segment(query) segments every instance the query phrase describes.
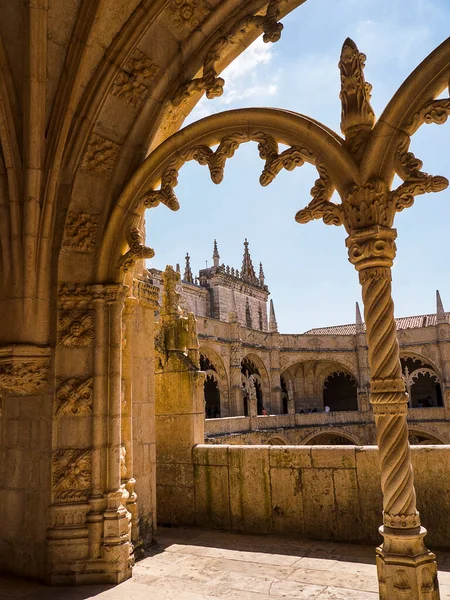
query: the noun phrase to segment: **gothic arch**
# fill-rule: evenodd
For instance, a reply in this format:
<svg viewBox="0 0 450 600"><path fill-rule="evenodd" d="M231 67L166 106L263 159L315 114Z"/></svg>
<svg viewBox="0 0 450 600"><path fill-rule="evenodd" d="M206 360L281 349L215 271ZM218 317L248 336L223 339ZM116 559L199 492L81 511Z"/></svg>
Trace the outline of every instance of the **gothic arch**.
<svg viewBox="0 0 450 600"><path fill-rule="evenodd" d="M409 441L411 445L419 445L442 444L444 445L448 443L439 435L434 432L429 432L426 428L414 425L413 427L408 427L409 435Z"/></svg>
<svg viewBox="0 0 450 600"><path fill-rule="evenodd" d="M232 110L207 117L181 130L166 140L155 149L138 168L127 184L113 210L105 232L97 266L97 274L100 279L117 277L117 265L126 248L126 229L138 225L145 207L153 207L162 202L176 211L179 206L173 192L178 170L187 160L196 160L204 164L211 153L204 149L222 142L224 158L231 156L238 145L252 140L261 143L262 135L297 149L289 168L304 161L314 164L320 162L332 175L338 189L344 191L351 181L358 180L358 171L355 163L343 145L343 140L329 129L313 120L293 112L279 109L257 108ZM278 166L276 171L267 162L261 182L266 186L283 166ZM223 163L220 168L214 161L210 165L212 179L218 184L222 179ZM161 190L154 190L161 183ZM270 152L266 148L264 157ZM278 165L280 160L279 155L276 159Z"/></svg>
<svg viewBox="0 0 450 600"><path fill-rule="evenodd" d="M242 356L241 364L246 360L250 361L255 365L259 372L259 376L261 383L261 389L263 398L263 402L269 409L270 397L270 380L267 368L262 358L254 353L251 352Z"/></svg>
<svg viewBox="0 0 450 600"><path fill-rule="evenodd" d="M310 434L300 442L300 445L326 445L333 444L332 440L335 439L341 438L349 441L349 445L361 445L357 438L354 435L350 434L346 431L336 428L328 428L315 431ZM327 439L331 440L327 442Z"/></svg>
<svg viewBox="0 0 450 600"><path fill-rule="evenodd" d="M277 434L270 437L267 442L268 445L289 445L290 443L285 436L284 436L280 434Z"/></svg>
<svg viewBox="0 0 450 600"><path fill-rule="evenodd" d="M206 356L215 367L217 384L219 389L220 395L221 416L227 416L229 413L229 384L227 372L222 358L215 350L202 344L199 349L200 355Z"/></svg>

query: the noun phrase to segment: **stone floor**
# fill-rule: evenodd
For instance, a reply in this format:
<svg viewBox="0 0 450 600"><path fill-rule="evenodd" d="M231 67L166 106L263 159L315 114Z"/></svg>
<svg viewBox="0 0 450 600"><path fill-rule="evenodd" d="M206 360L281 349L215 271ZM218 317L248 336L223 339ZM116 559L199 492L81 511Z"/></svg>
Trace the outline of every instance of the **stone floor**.
<svg viewBox="0 0 450 600"><path fill-rule="evenodd" d="M157 546L135 565L133 578L117 586L86 586L66 588L47 587L36 583L14 578L0 577L0 600L155 600L276 600L282 598L292 600L378 600L374 548L366 546L307 541L291 537L237 534L191 529L159 529ZM450 554L438 554L440 570L441 600L450 600Z"/></svg>

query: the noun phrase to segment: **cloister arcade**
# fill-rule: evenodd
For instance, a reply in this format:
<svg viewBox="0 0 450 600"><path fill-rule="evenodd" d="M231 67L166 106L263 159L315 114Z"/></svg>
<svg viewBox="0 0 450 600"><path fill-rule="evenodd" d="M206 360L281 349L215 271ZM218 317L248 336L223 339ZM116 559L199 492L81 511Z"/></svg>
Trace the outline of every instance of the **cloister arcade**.
<svg viewBox="0 0 450 600"><path fill-rule="evenodd" d="M444 190L448 180L422 172L422 163L409 150L411 138L423 123L443 124L450 113L450 99L441 97L450 81L450 38L437 47L402 84L377 121L370 103L370 86L364 80L364 56L349 38L344 43L339 65L341 75L342 137L312 118L282 109L241 109L213 115L180 130L181 124L204 92L210 98L221 94L225 82L218 74L261 34L268 43L280 39L283 16L302 4L302 0L195 0L144 0L12 3L0 20L0 180L1 240L0 307L1 467L0 556L2 569L55 584L118 583L131 576L136 554L155 540L157 521L173 524L202 524L196 501L204 440L204 383L195 318L180 308L178 273L167 267L161 307L157 288L147 279L143 262L155 253L144 241L143 212L163 204L176 211L180 204L174 193L180 168L192 159L208 169L215 184L222 181L225 163L242 143L256 142L263 164L260 183L267 186L283 169L289 171L308 162L319 171L309 205L295 216L300 224L321 217L327 224L345 226L349 259L358 272L362 288L370 378L366 375L364 392L372 404L379 451L383 505L383 543L377 550L381 599L399 599L406 588L413 598L439 598L435 555L427 549L416 503L406 417L408 399L401 369L391 293L391 269L395 255L394 214L412 206L416 195ZM260 410L267 398L282 407L280 374L290 368L291 349L268 370L257 354L246 353L244 342L234 339L228 381L218 360L208 351L203 357L208 384L229 401L228 414L242 407L242 374L260 383ZM447 371L450 364L450 323L439 321ZM245 453L226 452L240 469L255 454ZM413 382L416 387L434 378L426 364ZM335 190L342 203L330 201ZM393 188L396 173L402 182ZM278 380L269 377L278 369Z"/></svg>

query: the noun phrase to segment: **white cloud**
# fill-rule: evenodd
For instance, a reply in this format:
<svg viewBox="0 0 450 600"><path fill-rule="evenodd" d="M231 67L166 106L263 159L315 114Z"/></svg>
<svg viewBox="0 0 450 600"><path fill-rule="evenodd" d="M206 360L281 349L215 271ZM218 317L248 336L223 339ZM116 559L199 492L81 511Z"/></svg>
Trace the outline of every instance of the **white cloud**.
<svg viewBox="0 0 450 600"><path fill-rule="evenodd" d="M255 41L220 74L225 80L224 92L222 96L211 101L203 97L190 114L186 124L226 109L238 107L240 102L245 102L251 100L252 104L267 104L267 99L277 95L280 71L273 72L268 68L273 58L273 45L262 42L262 36Z"/></svg>

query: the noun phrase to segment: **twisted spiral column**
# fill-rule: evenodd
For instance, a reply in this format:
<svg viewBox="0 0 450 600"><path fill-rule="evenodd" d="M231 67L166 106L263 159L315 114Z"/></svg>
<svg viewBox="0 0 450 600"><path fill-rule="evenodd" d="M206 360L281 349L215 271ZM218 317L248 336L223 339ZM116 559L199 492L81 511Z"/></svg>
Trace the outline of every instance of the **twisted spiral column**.
<svg viewBox="0 0 450 600"><path fill-rule="evenodd" d="M389 527L407 529L420 527L419 513L416 508L416 501L406 418L408 399L402 377L391 289L391 268L396 249L394 241L396 236L395 230L381 227L374 227L354 233L347 241L350 260L359 272L364 308L368 349L368 358L371 374L371 390L370 401L374 410L381 469L381 483L383 495L384 524Z"/></svg>

